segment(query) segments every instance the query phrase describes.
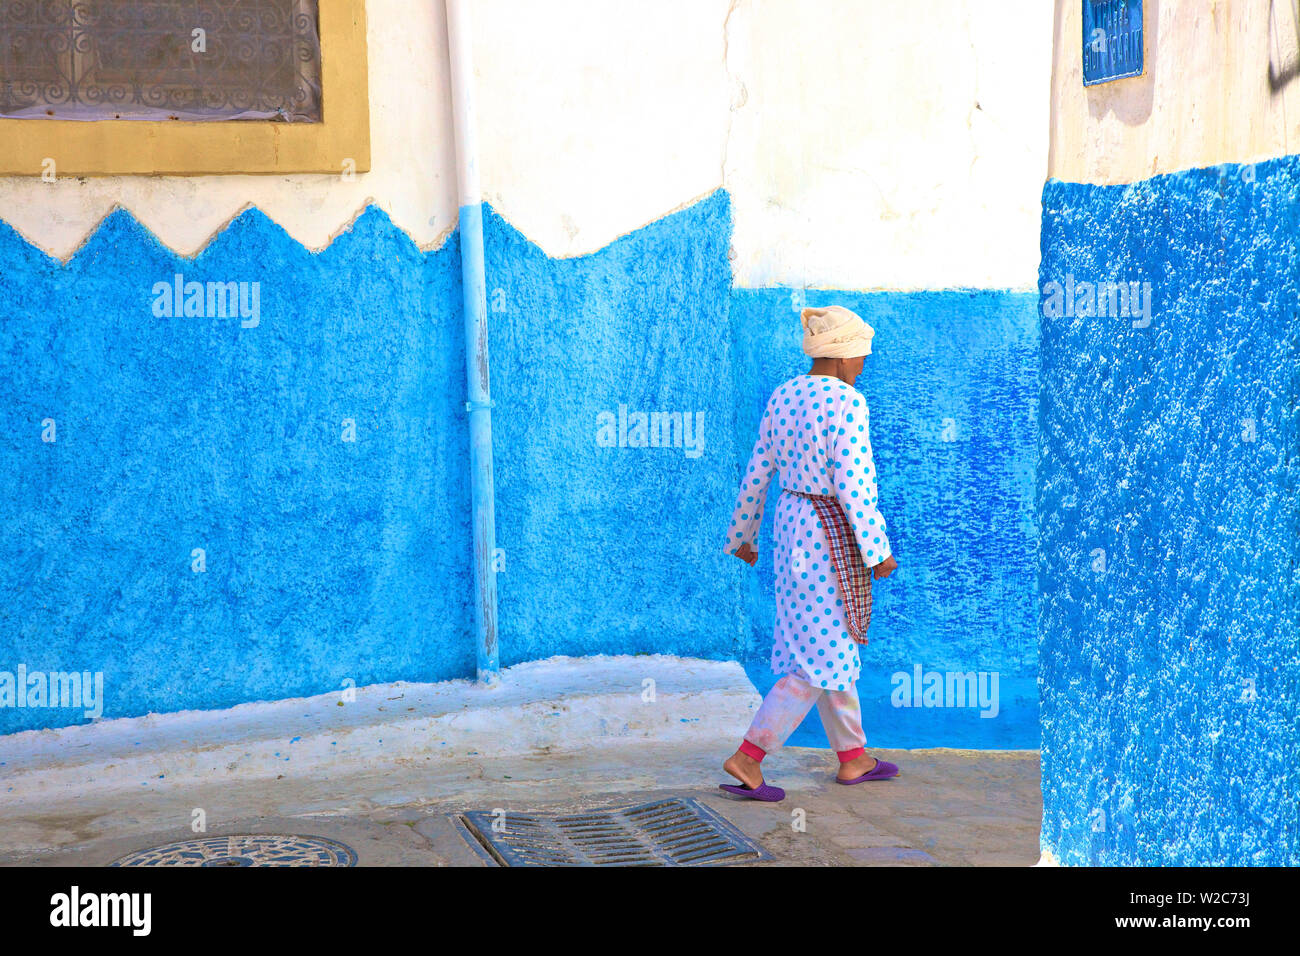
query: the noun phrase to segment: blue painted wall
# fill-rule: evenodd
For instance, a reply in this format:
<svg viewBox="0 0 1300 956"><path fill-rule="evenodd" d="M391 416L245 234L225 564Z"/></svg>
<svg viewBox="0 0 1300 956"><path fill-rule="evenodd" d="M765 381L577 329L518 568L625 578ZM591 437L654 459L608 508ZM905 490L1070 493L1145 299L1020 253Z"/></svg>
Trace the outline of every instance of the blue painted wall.
<svg viewBox="0 0 1300 956"><path fill-rule="evenodd" d="M103 671L108 717L233 704L253 699L296 696L388 679L451 676L472 668L466 561L468 492L462 468L466 441L457 402L463 376L457 243L426 257L375 208L325 251L314 256L256 210L243 215L192 261L174 256L124 212L114 212L65 268L0 224L0 542L0 669ZM189 281L260 281L260 323L247 329L236 318L155 318L153 286L179 272ZM2 709L0 731L79 722L80 711ZM190 570L195 547L206 550L206 573ZM45 418L56 421L56 442L40 440ZM345 418L356 422L356 442L342 441Z"/></svg>
<svg viewBox="0 0 1300 956"><path fill-rule="evenodd" d="M719 192L687 209L651 224L586 257L553 260L494 213L485 222L497 472L497 533L507 569L500 579L502 665L558 654L666 653L726 659L736 654L742 614L727 584L735 580L712 526L729 518L732 500L731 363L727 315L731 276L727 253L731 229L729 197ZM618 415L620 404L630 413L656 410L696 415L704 442L697 457L678 447L607 447L598 443L598 415Z"/></svg>
<svg viewBox="0 0 1300 956"><path fill-rule="evenodd" d="M1300 221L1300 159L1290 157L1254 166L1201 169L1108 188L1049 181L1043 195L1041 284L1105 280L1151 282L1151 320L1058 314L1043 301L1040 412L1042 434L1038 482L1044 846L1068 864L1294 864L1300 861L1300 763L1296 762L1300 571L1300 411L1300 339L1297 232Z"/></svg>
<svg viewBox="0 0 1300 956"><path fill-rule="evenodd" d="M243 215L194 261L175 257L125 213L115 213L65 267L0 225L0 415L0 668L104 671L108 717L328 692L345 681L440 680L474 673L458 237L425 255L374 208L321 254L310 254L256 210ZM502 665L558 654L668 653L765 662L772 621L770 568L755 573L719 551L742 462L768 390L803 367L788 290L731 290L729 196L721 191L585 257L552 261L489 208L485 228L492 358ZM1033 297L988 293L880 295L817 293L861 311L877 328L878 348L862 384L871 400L885 507L904 570L883 588L871 649L879 668L1001 669L1003 717L887 709L875 724L897 718L896 746L928 733L951 745L1034 746L1037 738L1011 744L1008 680L1033 681L1032 528L1029 511L1035 360ZM180 271L187 280L261 282L261 322L252 329L235 319L153 316L153 286ZM600 416L620 409L696 415L702 441L696 456L683 447L610 447L599 438ZM80 722L79 712L1 708L0 732ZM191 549L206 549L207 572L191 571ZM56 419L57 442L40 441L44 418ZM343 441L343 419L356 421L356 442ZM942 441L943 418L954 419L953 442Z"/></svg>

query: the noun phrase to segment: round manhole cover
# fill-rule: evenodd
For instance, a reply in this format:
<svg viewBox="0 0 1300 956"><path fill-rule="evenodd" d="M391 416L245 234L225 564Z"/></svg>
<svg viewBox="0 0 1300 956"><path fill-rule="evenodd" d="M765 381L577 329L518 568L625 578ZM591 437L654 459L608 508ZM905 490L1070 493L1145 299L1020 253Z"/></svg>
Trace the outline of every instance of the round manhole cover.
<svg viewBox="0 0 1300 956"><path fill-rule="evenodd" d="M356 865L356 854L351 848L339 842L324 838L311 836L254 834L212 837L183 841L131 853L114 862L111 866L199 866L222 867L272 866L323 866L346 867Z"/></svg>

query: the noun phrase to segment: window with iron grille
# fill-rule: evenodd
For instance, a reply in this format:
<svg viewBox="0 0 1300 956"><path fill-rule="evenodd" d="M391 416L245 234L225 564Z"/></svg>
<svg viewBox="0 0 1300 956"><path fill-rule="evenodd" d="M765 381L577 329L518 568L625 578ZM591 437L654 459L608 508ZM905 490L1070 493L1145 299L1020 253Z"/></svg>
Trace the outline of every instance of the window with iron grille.
<svg viewBox="0 0 1300 956"><path fill-rule="evenodd" d="M0 0L0 117L23 119L86 120L130 119L204 121L247 120L318 123L323 119L320 42L317 0Z"/></svg>

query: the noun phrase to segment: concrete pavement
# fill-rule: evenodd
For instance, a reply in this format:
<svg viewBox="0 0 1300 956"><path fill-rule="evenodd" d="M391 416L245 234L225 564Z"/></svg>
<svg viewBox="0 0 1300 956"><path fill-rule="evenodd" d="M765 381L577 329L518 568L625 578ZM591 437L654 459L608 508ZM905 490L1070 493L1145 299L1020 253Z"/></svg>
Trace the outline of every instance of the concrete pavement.
<svg viewBox="0 0 1300 956"><path fill-rule="evenodd" d="M295 833L337 838L357 851L359 865L484 865L448 820L449 814L471 810L537 811L627 805L674 796L694 796L715 809L772 853L778 865L1032 865L1039 860L1038 835L1041 806L1036 752L878 751L903 769L899 778L849 787L833 784L834 755L825 751L791 747L765 761L769 779L787 789L787 799L778 805L736 800L717 790L725 747L701 748L642 746L621 756L580 754L485 759L473 765L424 769L415 762L334 779L255 781L233 786L216 782L178 795L141 794L132 799L93 799L0 814L0 864L55 865L104 865L132 851L197 836L190 830L195 808L204 811L208 835L232 833Z"/></svg>
<svg viewBox="0 0 1300 956"><path fill-rule="evenodd" d="M536 661L505 671L503 691L486 691L466 682L360 688L344 707L332 696L246 705L221 712L159 715L0 738L0 865L103 865L136 850L201 836L243 833L305 834L337 839L357 851L359 865L485 865L448 818L466 810L549 811L625 806L675 796L696 796L774 854L770 865L1031 865L1039 861L1040 783L1037 751L871 751L900 765L900 777L846 788L833 782L836 759L830 751L786 747L763 763L768 779L788 790L780 805L734 799L715 787L728 779L721 770L760 699L738 664L657 657Z"/></svg>

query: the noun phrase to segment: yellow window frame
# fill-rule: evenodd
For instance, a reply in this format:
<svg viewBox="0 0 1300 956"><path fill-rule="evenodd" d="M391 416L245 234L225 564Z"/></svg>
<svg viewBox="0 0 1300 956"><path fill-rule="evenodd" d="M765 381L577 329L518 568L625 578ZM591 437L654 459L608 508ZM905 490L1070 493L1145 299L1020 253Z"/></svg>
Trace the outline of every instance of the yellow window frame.
<svg viewBox="0 0 1300 956"><path fill-rule="evenodd" d="M0 176L28 176L185 175L366 172L370 170L370 149L365 0L319 0L319 26L321 46L322 123L299 123L248 120L197 122L129 120L100 120L0 119Z"/></svg>

